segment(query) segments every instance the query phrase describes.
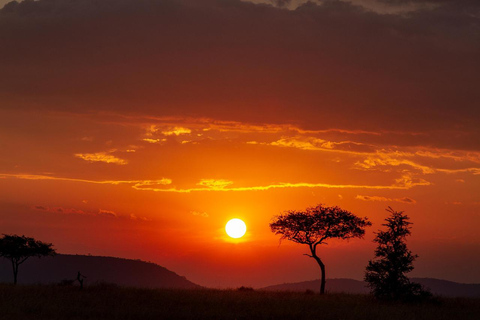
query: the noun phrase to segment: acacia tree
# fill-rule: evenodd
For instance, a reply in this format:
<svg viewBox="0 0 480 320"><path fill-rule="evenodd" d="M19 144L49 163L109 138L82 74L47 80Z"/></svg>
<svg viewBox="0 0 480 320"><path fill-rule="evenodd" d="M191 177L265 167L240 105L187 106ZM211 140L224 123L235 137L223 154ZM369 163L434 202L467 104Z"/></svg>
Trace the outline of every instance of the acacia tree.
<svg viewBox="0 0 480 320"><path fill-rule="evenodd" d="M320 204L314 207L310 207L303 211L297 211L291 210L275 217L270 225L271 231L278 235L281 235L281 240L285 239L302 244L306 244L309 246L310 254L305 254L317 262L321 270L321 281L320 294L325 293L325 265L317 254L317 246L321 244L327 244L325 241L329 239L346 239L358 237L359 238L363 237L366 227L371 225L367 218L359 218L350 212L337 207L328 207Z"/></svg>
<svg viewBox="0 0 480 320"><path fill-rule="evenodd" d="M407 278L405 274L413 270L413 262L418 256L413 254L407 247L406 242L406 237L411 234L409 218L403 211L398 212L389 207L387 210L391 214L382 225L388 228L386 231L379 231L374 240L378 245L375 251L375 255L376 259L370 260L366 268L365 276L365 280L370 288L373 295L381 299L400 300L398 299L406 300L417 297L428 296L428 292L423 290L420 284L412 282Z"/></svg>
<svg viewBox="0 0 480 320"><path fill-rule="evenodd" d="M0 256L10 260L13 268L14 284L17 284L18 269L21 264L31 257L54 256L56 251L52 247L52 243L45 243L26 236L10 235L4 234L2 238L0 238Z"/></svg>

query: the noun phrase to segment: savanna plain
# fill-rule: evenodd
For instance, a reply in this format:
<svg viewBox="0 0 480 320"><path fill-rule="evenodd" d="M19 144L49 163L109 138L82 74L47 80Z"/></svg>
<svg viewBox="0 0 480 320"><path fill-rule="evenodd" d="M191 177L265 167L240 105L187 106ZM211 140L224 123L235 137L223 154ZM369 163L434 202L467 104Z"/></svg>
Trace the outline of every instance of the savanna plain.
<svg viewBox="0 0 480 320"><path fill-rule="evenodd" d="M35 319L199 319L378 319L430 319L434 320L449 319L478 319L480 312L480 298L452 298L436 297L430 301L420 303L380 302L367 295L332 293L321 295L309 291L301 293L297 292L275 292L259 291L248 288L242 288L227 290L205 289L188 290L170 289L143 289L103 284L89 286L81 290L77 287L50 285L17 285L1 284L0 289L0 318L12 320Z"/></svg>

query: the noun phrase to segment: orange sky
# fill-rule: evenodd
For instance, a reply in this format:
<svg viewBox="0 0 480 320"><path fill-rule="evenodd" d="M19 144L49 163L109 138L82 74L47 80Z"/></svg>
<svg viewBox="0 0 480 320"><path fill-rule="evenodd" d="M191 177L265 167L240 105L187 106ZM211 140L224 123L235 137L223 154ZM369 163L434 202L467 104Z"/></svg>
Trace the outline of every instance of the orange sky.
<svg viewBox="0 0 480 320"><path fill-rule="evenodd" d="M422 9L365 1L349 3L334 1L283 8L231 0L180 1L162 2L104 0L99 8L87 1L78 7L65 1L43 1L6 6L0 14L0 56L0 233L23 234L53 243L58 252L125 257L155 262L201 285L217 287L260 286L319 278L315 261L302 255L306 247L280 240L269 231L271 217L285 210L302 209L316 204L337 205L373 222L364 240L332 241L318 252L327 265L327 277L362 278L367 261L373 257L373 236L387 214L386 206L406 211L414 224L409 246L419 257L411 276L434 277L463 282L480 282L480 189L479 44L478 14L465 15L465 11L480 13L479 6L466 1L445 1L434 5L424 0ZM224 225L231 218L243 218L248 228L246 236L236 241L225 236Z"/></svg>

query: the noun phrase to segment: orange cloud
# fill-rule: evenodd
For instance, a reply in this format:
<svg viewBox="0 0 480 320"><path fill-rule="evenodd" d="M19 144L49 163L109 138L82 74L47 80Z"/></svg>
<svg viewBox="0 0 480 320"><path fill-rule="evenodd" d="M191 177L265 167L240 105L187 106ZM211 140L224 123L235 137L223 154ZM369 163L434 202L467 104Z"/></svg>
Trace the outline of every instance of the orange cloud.
<svg viewBox="0 0 480 320"><path fill-rule="evenodd" d="M168 136L174 135L177 136L184 134L190 134L191 132L191 130L187 128L181 127L175 127L173 128L168 130L162 131L162 134Z"/></svg>
<svg viewBox="0 0 480 320"><path fill-rule="evenodd" d="M99 209L98 214L101 215L113 217L115 217L116 219L117 215L114 211L109 210Z"/></svg>
<svg viewBox="0 0 480 320"><path fill-rule="evenodd" d="M142 140L149 143L156 143L160 142L160 139L153 139L149 138L146 138L142 139Z"/></svg>
<svg viewBox="0 0 480 320"><path fill-rule="evenodd" d="M51 180L55 181L78 182L85 183L118 185L123 184L131 184L134 188L137 186L150 185L167 185L172 183L172 179L165 178L154 180L93 180L83 179L69 178L49 176L45 175L27 174L0 174L0 178L13 178L25 180Z"/></svg>
<svg viewBox="0 0 480 320"><path fill-rule="evenodd" d="M278 140L268 143L260 143L253 141L249 141L248 144L264 144L272 146L295 148L303 150L316 151L322 151L344 153L359 155L371 153L373 152L373 146L362 143L351 141L331 141L313 137L301 137L298 136L294 137L284 137Z"/></svg>
<svg viewBox="0 0 480 320"><path fill-rule="evenodd" d="M100 209L97 211L85 210L73 208L57 207L50 207L39 205L35 205L31 207L36 210L60 214L75 214L93 216L100 216L114 218L125 218L133 220L140 220L147 221L150 220L144 217L140 217L134 214L126 215L120 215L113 211L112 210Z"/></svg>
<svg viewBox="0 0 480 320"><path fill-rule="evenodd" d="M354 198L356 199L364 201L392 201L405 203L410 204L415 204L416 202L415 200L407 197L399 198L389 198L378 196L370 196L358 195Z"/></svg>
<svg viewBox="0 0 480 320"><path fill-rule="evenodd" d="M37 205L36 205L32 207L36 210L50 212L54 213L71 214L86 214L88 213L82 210L73 208L55 207L49 207Z"/></svg>
<svg viewBox="0 0 480 320"><path fill-rule="evenodd" d="M366 169L371 169L376 168L380 166L398 166L405 165L421 171L425 174L430 174L435 173L435 169L428 166L422 165L410 160L392 157L391 153L386 153L378 152L374 155L368 156L366 160L356 162L355 165L357 168ZM397 154L401 155L401 153L392 153Z"/></svg>
<svg viewBox="0 0 480 320"><path fill-rule="evenodd" d="M202 186L199 188L188 188L184 189L170 188L160 188L156 186L170 185L173 180L165 178L158 180L108 180L100 181L81 179L56 177L41 175L19 174L0 174L0 178L13 178L29 180L49 180L78 182L100 184L110 184L114 185L125 184L131 184L133 189L145 191L185 193L201 191L262 191L274 189L293 188L335 188L358 189L372 189L401 190L410 189L417 186L427 186L432 184L424 179L419 178L413 179L411 174L406 174L399 178L395 179L395 183L391 185L363 185L341 184L309 183L280 183L268 185L258 186L232 187L228 188L234 182L227 180L203 179L195 185Z"/></svg>
<svg viewBox="0 0 480 320"><path fill-rule="evenodd" d="M192 211L191 210L191 214L195 216L199 216L204 218L208 218L209 216L206 212Z"/></svg>
<svg viewBox="0 0 480 320"><path fill-rule="evenodd" d="M474 175L480 175L480 168L466 168L462 169L437 169L437 171L442 172L449 174L460 173L471 173Z"/></svg>
<svg viewBox="0 0 480 320"><path fill-rule="evenodd" d="M204 186L208 188L216 190L217 189L222 189L234 183L232 181L220 179L221 180L209 179L202 179L201 181L197 183L197 185L202 186Z"/></svg>
<svg viewBox="0 0 480 320"><path fill-rule="evenodd" d="M476 163L480 163L480 152L476 152L468 151L469 152L462 151L455 151L445 150L434 149L430 150L421 150L414 153L419 156L437 159L441 158L445 158L452 159L458 162L468 161Z"/></svg>
<svg viewBox="0 0 480 320"><path fill-rule="evenodd" d="M100 152L96 153L86 153L82 154L82 153L75 154L75 157L77 157L90 162L100 162L111 163L121 165L125 165L129 162L127 160L121 159L105 152Z"/></svg>
<svg viewBox="0 0 480 320"><path fill-rule="evenodd" d="M427 186L432 184L424 179L416 178L414 180L410 174L406 174L395 180L395 183L391 185L361 185L339 184L311 183L282 183L260 186L231 187L227 187L234 182L227 180L203 179L196 185L203 186L203 188L187 188L183 189L171 188L156 188L139 183L133 186L136 190L145 190L159 192L166 192L185 193L205 191L263 191L275 189L294 188L335 188L358 189L372 189L401 190L410 189L417 186Z"/></svg>

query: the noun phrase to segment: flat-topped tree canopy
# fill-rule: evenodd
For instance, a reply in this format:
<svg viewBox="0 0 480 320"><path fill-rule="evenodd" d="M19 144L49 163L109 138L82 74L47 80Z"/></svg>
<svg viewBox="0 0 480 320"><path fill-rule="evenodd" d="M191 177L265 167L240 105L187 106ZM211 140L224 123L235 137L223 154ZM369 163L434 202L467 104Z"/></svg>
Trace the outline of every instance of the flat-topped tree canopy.
<svg viewBox="0 0 480 320"><path fill-rule="evenodd" d="M314 207L310 207L303 211L290 210L274 218L275 221L270 224L272 230L275 234L279 234L285 239L304 244L320 244L329 239L347 239L357 237L362 237L365 233L364 227L372 225L367 218L360 218L348 211L335 206L329 207L320 204Z"/></svg>

